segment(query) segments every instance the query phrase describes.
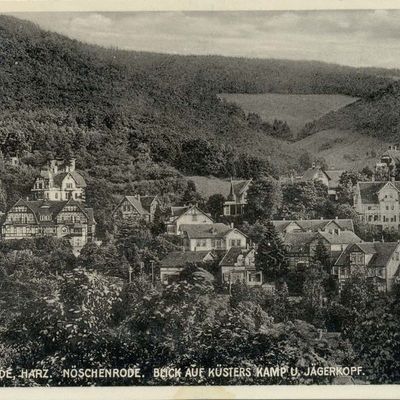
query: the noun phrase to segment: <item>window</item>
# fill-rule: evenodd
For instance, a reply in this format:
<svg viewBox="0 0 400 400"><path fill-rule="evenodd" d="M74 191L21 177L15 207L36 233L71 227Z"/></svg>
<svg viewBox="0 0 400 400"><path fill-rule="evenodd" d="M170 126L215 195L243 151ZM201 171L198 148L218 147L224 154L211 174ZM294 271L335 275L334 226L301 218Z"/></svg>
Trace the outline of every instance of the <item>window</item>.
<svg viewBox="0 0 400 400"><path fill-rule="evenodd" d="M196 240L196 247L201 247L201 240Z"/></svg>
<svg viewBox="0 0 400 400"><path fill-rule="evenodd" d="M73 184L71 183L67 183L66 186L67 189L69 189L73 188Z"/></svg>
<svg viewBox="0 0 400 400"><path fill-rule="evenodd" d="M201 242L201 246L204 247L206 247L207 243L206 239L203 239Z"/></svg>
<svg viewBox="0 0 400 400"><path fill-rule="evenodd" d="M387 204L386 208L387 212L389 210L389 206Z"/></svg>
<svg viewBox="0 0 400 400"><path fill-rule="evenodd" d="M192 221L197 221L198 219L198 215L197 214L193 214L192 217Z"/></svg>
<svg viewBox="0 0 400 400"><path fill-rule="evenodd" d="M351 263L358 264L362 264L363 262L363 254L361 253L354 252L350 254L350 259Z"/></svg>
<svg viewBox="0 0 400 400"><path fill-rule="evenodd" d="M58 193L56 191L55 195L55 199L58 199Z"/></svg>

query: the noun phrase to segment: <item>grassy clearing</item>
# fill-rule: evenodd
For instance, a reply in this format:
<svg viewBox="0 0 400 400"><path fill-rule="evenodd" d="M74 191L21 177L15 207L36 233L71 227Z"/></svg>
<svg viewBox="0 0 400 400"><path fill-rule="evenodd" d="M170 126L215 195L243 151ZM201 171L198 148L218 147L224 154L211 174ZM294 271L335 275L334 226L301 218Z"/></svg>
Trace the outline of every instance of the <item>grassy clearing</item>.
<svg viewBox="0 0 400 400"><path fill-rule="evenodd" d="M255 112L259 114L264 121L271 122L275 119L283 120L287 122L294 134L300 131L303 126L307 123L322 116L331 111L337 110L356 101L358 98L342 95L336 95L318 94L314 95L292 94L283 94L268 93L264 94L221 94L220 96L230 102L236 103L246 112Z"/></svg>
<svg viewBox="0 0 400 400"><path fill-rule="evenodd" d="M330 130L324 130L290 145L298 151L301 150L308 151L316 157L323 157L327 162L330 167L341 169L360 169L367 165L373 167L381 154L387 149L389 143L373 137L350 131Z"/></svg>

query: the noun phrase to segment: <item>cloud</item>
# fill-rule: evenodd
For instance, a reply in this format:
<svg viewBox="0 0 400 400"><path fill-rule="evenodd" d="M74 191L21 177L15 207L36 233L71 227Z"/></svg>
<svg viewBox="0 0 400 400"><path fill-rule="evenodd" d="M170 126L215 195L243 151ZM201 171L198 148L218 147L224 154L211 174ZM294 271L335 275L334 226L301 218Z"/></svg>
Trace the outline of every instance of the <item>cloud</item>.
<svg viewBox="0 0 400 400"><path fill-rule="evenodd" d="M190 54L216 54L242 56L300 59L312 59L358 66L381 66L400 67L400 11L369 10L367 11L340 11L266 12L179 12L87 13L41 13L23 14L23 18L33 20L46 29L50 29L80 40L102 45L134 50Z"/></svg>

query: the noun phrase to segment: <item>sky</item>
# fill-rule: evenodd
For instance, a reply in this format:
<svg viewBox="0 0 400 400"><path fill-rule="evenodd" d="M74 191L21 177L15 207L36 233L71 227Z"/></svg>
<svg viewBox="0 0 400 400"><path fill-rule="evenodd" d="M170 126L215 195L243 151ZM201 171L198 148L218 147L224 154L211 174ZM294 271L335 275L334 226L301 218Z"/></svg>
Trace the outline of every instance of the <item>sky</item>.
<svg viewBox="0 0 400 400"><path fill-rule="evenodd" d="M400 68L400 10L362 10L358 11L254 11L240 12L236 11L222 12L131 12L109 13L105 12L13 13L17 17L33 21L43 28L63 34L82 41L110 47L133 50L181 54L215 54L219 55L300 60L315 60L359 67L368 66L390 68Z"/></svg>

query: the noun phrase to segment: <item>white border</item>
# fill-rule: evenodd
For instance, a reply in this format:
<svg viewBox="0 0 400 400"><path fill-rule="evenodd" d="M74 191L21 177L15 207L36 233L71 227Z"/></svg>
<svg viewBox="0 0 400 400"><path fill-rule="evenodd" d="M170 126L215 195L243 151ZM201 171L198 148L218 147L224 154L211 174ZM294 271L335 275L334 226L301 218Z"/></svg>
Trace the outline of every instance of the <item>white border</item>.
<svg viewBox="0 0 400 400"><path fill-rule="evenodd" d="M74 11L172 11L176 10L185 11L221 11L270 10L313 10L317 9L344 10L369 9L400 9L400 0L0 0L0 12L9 12Z"/></svg>
<svg viewBox="0 0 400 400"><path fill-rule="evenodd" d="M115 398L119 400L140 399L194 399L198 400L209 399L314 399L400 399L400 387L396 385L349 385L347 386L211 386L171 387L142 387L62 388L0 388L0 398L16 400L38 400L59 398L65 400L79 399L86 400ZM388 9L400 9L400 0L256 0L101 0L0 0L0 13L11 12L93 11L171 11L175 10L188 11L293 10L325 10Z"/></svg>

